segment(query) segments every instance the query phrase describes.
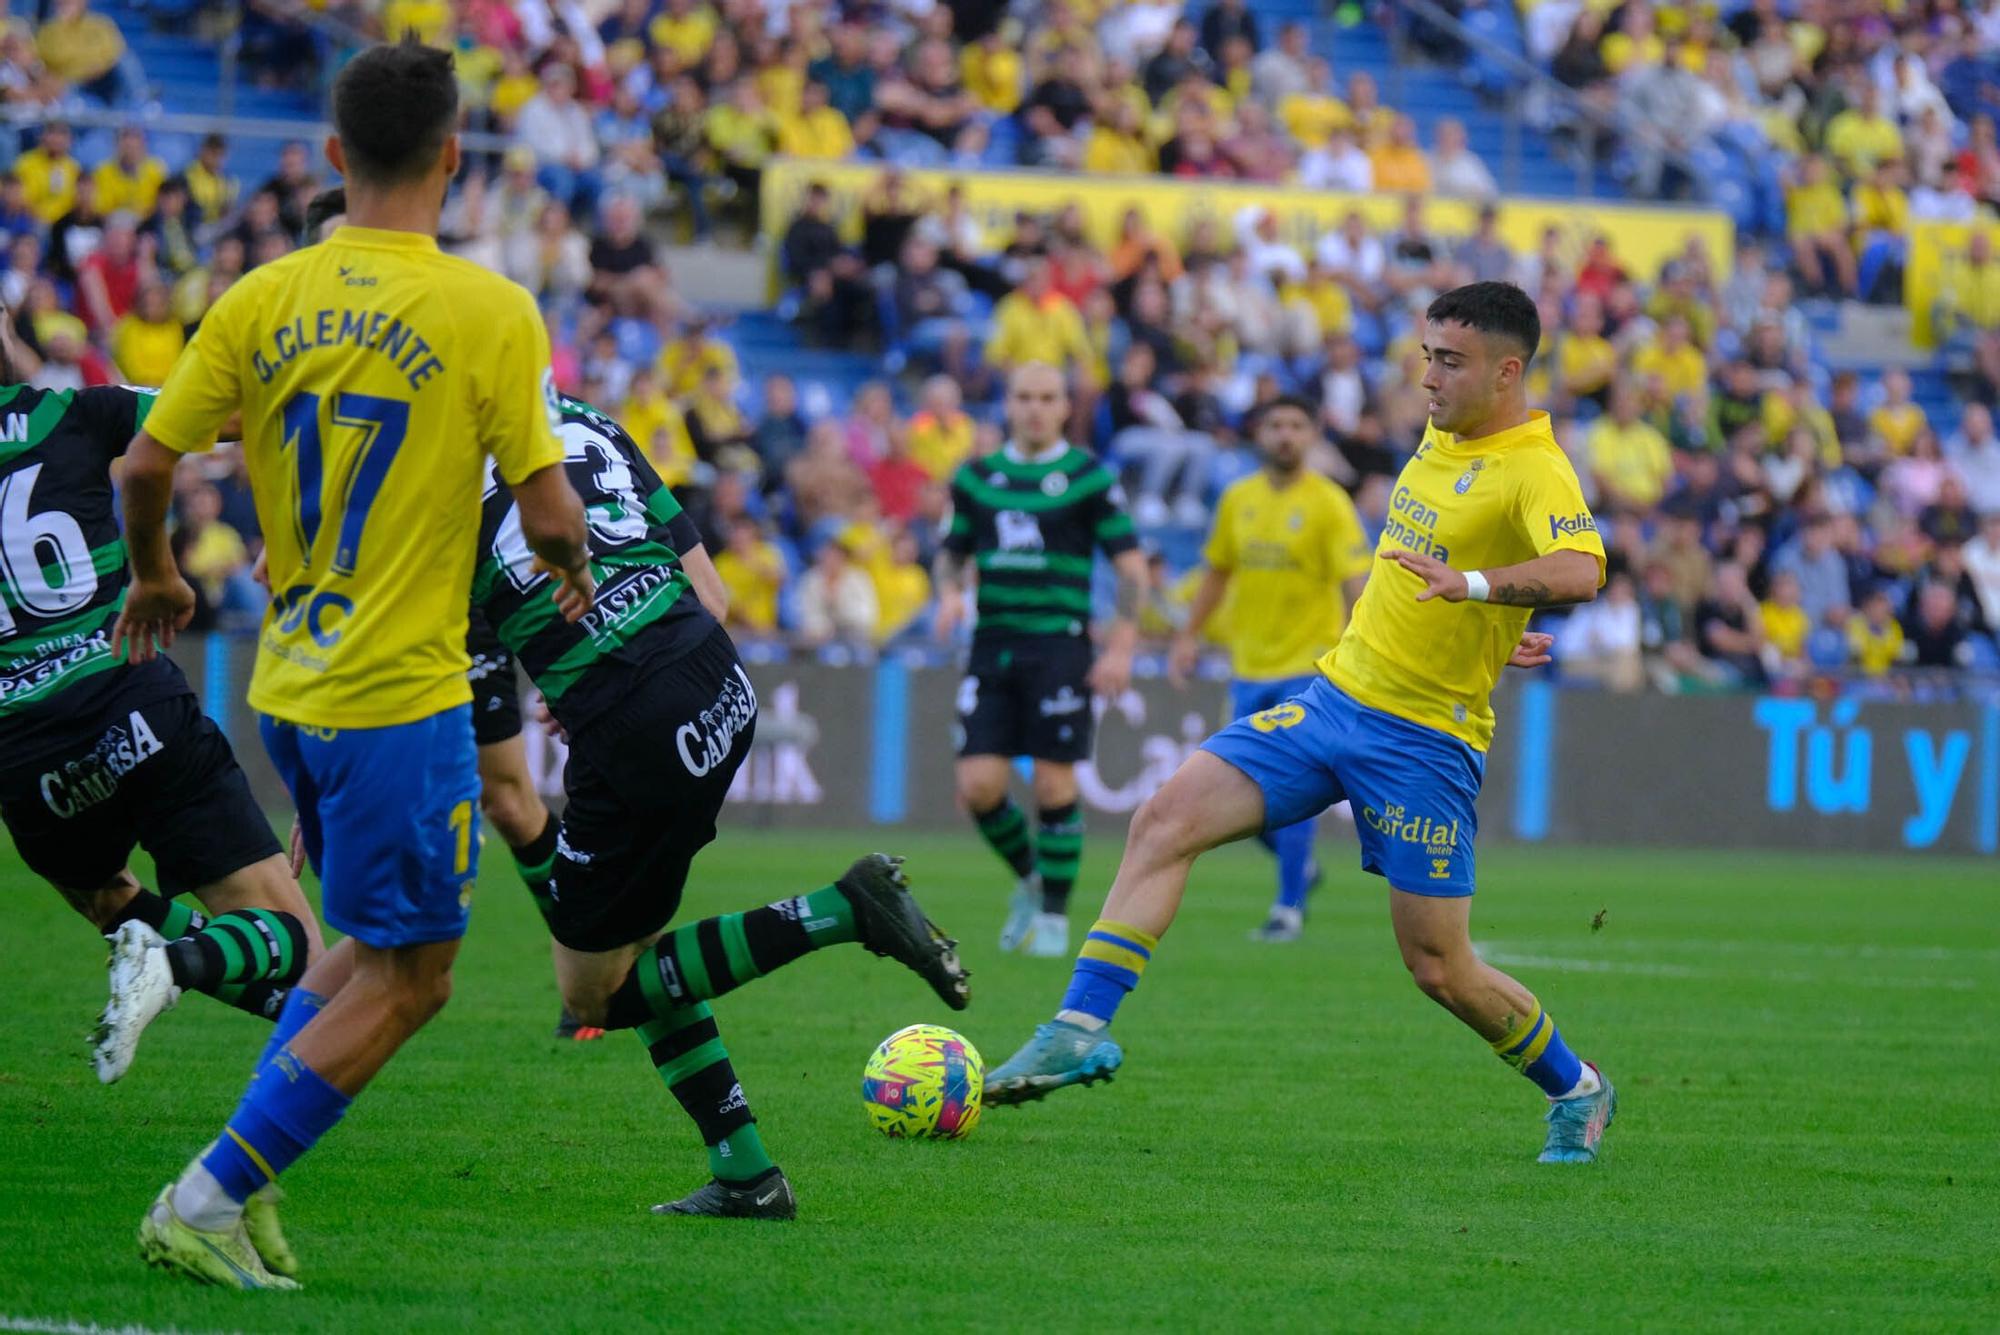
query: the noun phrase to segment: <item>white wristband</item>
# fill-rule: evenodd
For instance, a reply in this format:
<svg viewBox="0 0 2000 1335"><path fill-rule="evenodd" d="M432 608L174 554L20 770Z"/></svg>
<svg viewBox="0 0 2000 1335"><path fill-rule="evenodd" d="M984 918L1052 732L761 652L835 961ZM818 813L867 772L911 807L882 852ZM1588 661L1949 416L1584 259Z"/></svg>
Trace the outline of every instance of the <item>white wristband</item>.
<svg viewBox="0 0 2000 1335"><path fill-rule="evenodd" d="M1467 583L1467 601L1484 602L1488 601L1490 588L1489 583L1482 571L1472 570L1463 573Z"/></svg>

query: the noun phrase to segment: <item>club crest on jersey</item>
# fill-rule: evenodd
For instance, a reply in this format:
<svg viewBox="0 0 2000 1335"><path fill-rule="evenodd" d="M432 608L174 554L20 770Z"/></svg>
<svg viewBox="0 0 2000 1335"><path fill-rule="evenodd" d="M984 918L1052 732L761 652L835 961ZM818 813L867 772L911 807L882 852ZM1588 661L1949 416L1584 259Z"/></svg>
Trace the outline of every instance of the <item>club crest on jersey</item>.
<svg viewBox="0 0 2000 1335"><path fill-rule="evenodd" d="M1294 533L1301 531L1304 521L1304 516L1302 512L1297 510L1293 510L1288 513L1287 521L1289 529Z"/></svg>
<svg viewBox="0 0 2000 1335"><path fill-rule="evenodd" d="M1461 496L1467 494L1477 479L1478 475L1487 463L1483 458L1476 458L1470 462L1466 471L1459 477L1454 485L1454 491Z"/></svg>
<svg viewBox="0 0 2000 1335"><path fill-rule="evenodd" d="M1040 489L1045 495L1052 498L1059 497L1065 493L1069 485L1069 480L1066 474L1052 472L1041 480Z"/></svg>

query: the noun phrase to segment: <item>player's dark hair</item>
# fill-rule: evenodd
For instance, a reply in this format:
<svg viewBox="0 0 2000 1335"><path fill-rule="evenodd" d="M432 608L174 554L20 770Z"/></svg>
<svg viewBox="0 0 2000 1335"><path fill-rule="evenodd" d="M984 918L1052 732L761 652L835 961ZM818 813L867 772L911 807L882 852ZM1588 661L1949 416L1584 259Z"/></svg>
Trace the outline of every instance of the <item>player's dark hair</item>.
<svg viewBox="0 0 2000 1335"><path fill-rule="evenodd" d="M308 203L304 216L304 231L307 245L318 240L318 234L328 219L345 214L347 210L345 187L337 186L319 192Z"/></svg>
<svg viewBox="0 0 2000 1335"><path fill-rule="evenodd" d="M1317 414L1312 404L1302 396L1295 394L1282 394L1254 407L1247 427L1249 434L1254 435L1261 428L1264 418L1272 412L1281 409L1295 409L1304 415L1309 422L1315 421Z"/></svg>
<svg viewBox="0 0 2000 1335"><path fill-rule="evenodd" d="M434 166L456 124L460 97L451 54L406 38L402 42L374 46L356 56L341 70L333 88L333 122L346 157L350 177L389 186L421 178Z"/></svg>
<svg viewBox="0 0 2000 1335"><path fill-rule="evenodd" d="M1426 312L1428 321L1456 323L1485 335L1501 337L1517 345L1525 369L1540 345L1541 321L1535 302L1519 287L1509 282L1485 281L1465 285L1446 291L1433 300Z"/></svg>

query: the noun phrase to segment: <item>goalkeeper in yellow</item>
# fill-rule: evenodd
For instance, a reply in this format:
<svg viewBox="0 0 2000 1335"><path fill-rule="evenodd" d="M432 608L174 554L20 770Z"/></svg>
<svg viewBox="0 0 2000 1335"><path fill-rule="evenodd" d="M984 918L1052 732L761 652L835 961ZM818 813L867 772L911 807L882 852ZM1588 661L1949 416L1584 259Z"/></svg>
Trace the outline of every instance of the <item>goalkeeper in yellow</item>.
<svg viewBox="0 0 2000 1335"><path fill-rule="evenodd" d="M1344 798L1352 802L1364 868L1388 880L1391 920L1401 955L1419 988L1469 1026L1548 1097L1543 1163L1591 1162L1616 1108L1612 1087L1594 1066L1577 1059L1533 993L1478 958L1469 936L1477 798L1494 723L1489 697L1504 666L1545 663L1548 637L1524 635L1532 609L1590 602L1603 581L1604 549L1572 468L1555 440L1547 413L1528 409L1523 378L1541 335L1534 301L1511 284L1487 282L1451 289L1428 307L1425 349L1431 426L1394 488L1389 518L1352 620L1310 684L1294 698L1235 722L1210 739L1136 814L1103 914L1089 933L1057 1016L986 1080L986 1100L1006 1104L1110 1077L1124 1057L1106 1029L1176 915L1194 860L1212 847L1307 819Z"/></svg>

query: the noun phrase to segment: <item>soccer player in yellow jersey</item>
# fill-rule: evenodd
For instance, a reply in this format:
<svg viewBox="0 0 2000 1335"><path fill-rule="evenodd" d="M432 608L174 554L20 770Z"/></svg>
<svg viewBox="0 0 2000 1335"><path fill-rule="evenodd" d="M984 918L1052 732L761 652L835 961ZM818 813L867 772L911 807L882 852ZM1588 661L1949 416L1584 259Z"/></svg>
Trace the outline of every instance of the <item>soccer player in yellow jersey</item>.
<svg viewBox="0 0 2000 1335"><path fill-rule="evenodd" d="M444 1003L477 872L479 791L466 674L466 616L488 455L518 501L522 536L555 582L557 606L575 620L593 599L582 506L564 475L545 325L525 290L439 251L434 238L445 191L460 162L451 56L408 42L359 54L337 78L328 160L346 179L349 222L319 244L259 268L219 299L168 380L128 454L124 507L134 578L115 635L137 661L150 658L189 618L195 599L175 570L163 524L179 455L209 447L223 421L238 413L275 596L264 620L250 692L268 750L298 806L304 849L321 878L325 918L353 941L317 962L293 992L244 1098L216 1141L156 1198L139 1231L146 1259L231 1288L291 1288L296 1267L265 1188L333 1126L374 1074Z"/></svg>
<svg viewBox="0 0 2000 1335"><path fill-rule="evenodd" d="M1264 461L1263 469L1233 484L1222 496L1202 559L1205 568L1184 629L1174 638L1169 673L1177 683L1185 680L1199 652L1200 636L1227 597L1226 639L1231 651L1230 718L1239 719L1280 704L1310 686L1316 662L1338 639L1347 610L1359 596L1373 556L1351 499L1338 485L1306 467L1306 454L1316 434L1311 405L1283 396L1260 408L1251 431ZM1279 886L1268 920L1253 936L1270 943L1294 940L1301 935L1306 897L1318 873L1313 864L1314 817L1267 831L1259 837L1277 858Z"/></svg>
<svg viewBox="0 0 2000 1335"><path fill-rule="evenodd" d="M1533 299L1511 284L1482 282L1446 291L1426 311L1430 427L1398 479L1368 582L1342 637L1306 691L1212 736L1136 813L1103 916L1088 935L1058 1015L985 1081L988 1102L1014 1103L1107 1078L1124 1058L1105 1030L1177 913L1193 862L1209 848L1316 814L1345 797L1353 804L1364 867L1389 881L1391 922L1404 961L1420 989L1468 1025L1548 1096L1547 1132L1541 1162L1591 1162L1616 1105L1609 1082L1573 1054L1531 992L1477 956L1468 935L1477 796L1494 721L1488 698L1504 666L1546 663L1549 638L1523 636L1531 609L1591 601L1603 580L1604 550L1573 470L1553 436L1547 414L1527 409L1524 378L1541 333Z"/></svg>

